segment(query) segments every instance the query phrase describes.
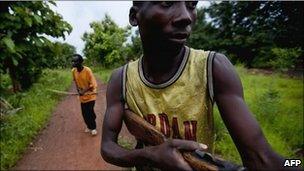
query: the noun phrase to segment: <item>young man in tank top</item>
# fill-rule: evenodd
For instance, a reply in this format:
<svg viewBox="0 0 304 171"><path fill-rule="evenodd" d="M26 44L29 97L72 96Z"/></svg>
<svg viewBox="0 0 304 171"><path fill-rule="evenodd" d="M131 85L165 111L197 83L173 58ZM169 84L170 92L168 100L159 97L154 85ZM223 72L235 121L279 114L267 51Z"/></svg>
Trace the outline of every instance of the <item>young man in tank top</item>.
<svg viewBox="0 0 304 171"><path fill-rule="evenodd" d="M213 148L214 135L212 110L213 102L216 102L224 122L229 131L242 158L244 166L252 170L270 169L275 171L283 166L284 159L275 153L267 142L257 122L252 115L244 101L242 84L233 66L223 54L216 53L213 59L213 53L207 51L191 49L185 46L186 41L196 20L196 2L186 1L173 2L175 1L134 2L130 10L129 19L131 25L139 28L143 49L143 56L137 60L115 70L112 75L108 85L107 96L107 107L103 124L103 128L101 154L106 161L122 167L143 166L149 163L158 168L168 170L193 170L180 154L179 150L189 151L200 149L212 152ZM126 150L117 144L117 138L122 126L124 111L126 107L144 118L158 129L170 140L160 145L131 150Z"/></svg>

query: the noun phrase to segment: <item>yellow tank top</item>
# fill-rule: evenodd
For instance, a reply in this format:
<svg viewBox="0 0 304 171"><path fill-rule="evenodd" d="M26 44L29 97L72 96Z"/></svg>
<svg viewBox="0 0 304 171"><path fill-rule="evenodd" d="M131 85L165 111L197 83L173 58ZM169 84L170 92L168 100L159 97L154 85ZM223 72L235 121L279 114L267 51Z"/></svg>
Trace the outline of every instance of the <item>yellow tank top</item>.
<svg viewBox="0 0 304 171"><path fill-rule="evenodd" d="M124 100L128 108L142 117L164 134L168 138L176 138L196 141L208 145L209 152L213 152L214 133L213 118L213 105L212 98L208 90L208 80L207 75L208 71L208 67L213 65L207 65L208 61L209 51L197 50L186 47L185 53L182 61L175 75L166 82L159 84L154 84L148 81L143 74L142 63L142 57L137 60L126 65L124 69L123 86L123 92ZM211 88L212 86L212 80L209 80Z"/></svg>

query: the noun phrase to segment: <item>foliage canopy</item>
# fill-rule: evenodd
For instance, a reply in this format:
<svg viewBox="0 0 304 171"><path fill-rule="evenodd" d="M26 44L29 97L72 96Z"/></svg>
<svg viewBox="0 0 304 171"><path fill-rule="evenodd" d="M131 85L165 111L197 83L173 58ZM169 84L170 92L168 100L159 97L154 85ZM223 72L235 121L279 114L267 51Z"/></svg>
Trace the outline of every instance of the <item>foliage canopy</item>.
<svg viewBox="0 0 304 171"><path fill-rule="evenodd" d="M12 80L14 91L30 87L32 83L36 81L41 72L42 69L48 62L53 60L53 58L46 58L47 56L42 54L45 50L51 48L52 44L46 37L46 35L58 38L61 37L65 38L65 33L70 33L72 30L72 26L62 19L62 16L51 10L49 4L56 5L55 2L51 1L20 2L16 1L12 2L7 1L1 3L0 12L0 50L1 48L0 58L1 62L0 67L0 72L4 73L8 72Z"/></svg>
<svg viewBox="0 0 304 171"><path fill-rule="evenodd" d="M125 58L124 53L124 44L130 34L129 30L131 29L129 27L125 28L120 28L111 18L107 13L102 21L95 21L89 24L93 31L92 33L85 32L82 38L85 42L84 54L87 59L90 63L99 63L107 67L119 66L123 63Z"/></svg>
<svg viewBox="0 0 304 171"><path fill-rule="evenodd" d="M197 48L210 49L224 53L230 56L233 62L242 62L248 67L273 67L271 61L280 60L281 56L274 55L272 48L279 48L289 53L293 53L297 48L297 54L290 57L289 59L294 61L293 65L286 66L290 68L303 60L304 41L304 21L300 18L303 18L304 14L303 2L265 1L256 1L252 2L248 1L225 1L220 3L214 2L207 8L202 8L198 10L198 15L197 22L194 27L193 32L189 40L189 44L193 47ZM286 67L276 65L275 67Z"/></svg>

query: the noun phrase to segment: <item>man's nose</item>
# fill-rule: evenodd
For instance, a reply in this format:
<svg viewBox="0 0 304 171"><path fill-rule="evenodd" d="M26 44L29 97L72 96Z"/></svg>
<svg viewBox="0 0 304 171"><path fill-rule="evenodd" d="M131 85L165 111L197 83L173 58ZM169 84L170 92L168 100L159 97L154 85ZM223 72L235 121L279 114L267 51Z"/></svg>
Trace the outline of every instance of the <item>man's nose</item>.
<svg viewBox="0 0 304 171"><path fill-rule="evenodd" d="M192 23L193 21L193 20L190 13L187 8L185 2L180 2L178 7L176 13L175 17L173 21L173 25L180 28L186 27Z"/></svg>

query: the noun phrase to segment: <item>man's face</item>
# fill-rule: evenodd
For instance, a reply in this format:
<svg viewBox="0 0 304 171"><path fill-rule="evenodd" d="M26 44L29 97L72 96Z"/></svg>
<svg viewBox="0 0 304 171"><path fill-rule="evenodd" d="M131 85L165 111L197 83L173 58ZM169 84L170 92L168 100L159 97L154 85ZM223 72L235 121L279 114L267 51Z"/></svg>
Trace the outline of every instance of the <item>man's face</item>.
<svg viewBox="0 0 304 171"><path fill-rule="evenodd" d="M76 56L74 56L72 60L72 66L75 67L79 67L83 64L82 63L78 57Z"/></svg>
<svg viewBox="0 0 304 171"><path fill-rule="evenodd" d="M184 45L191 32L193 24L195 23L196 17L196 7L197 1L176 1L157 1L155 2L144 2L140 8L137 15L137 22L143 43L147 42L148 43L158 44L164 46L169 46Z"/></svg>

